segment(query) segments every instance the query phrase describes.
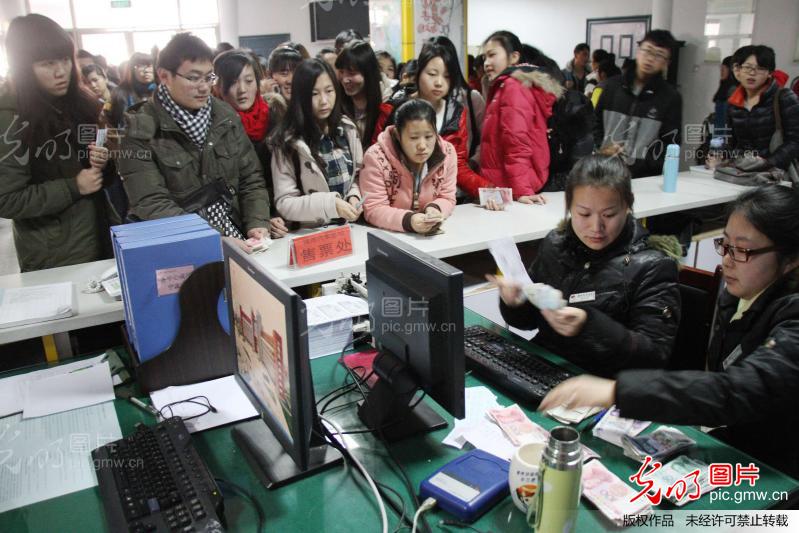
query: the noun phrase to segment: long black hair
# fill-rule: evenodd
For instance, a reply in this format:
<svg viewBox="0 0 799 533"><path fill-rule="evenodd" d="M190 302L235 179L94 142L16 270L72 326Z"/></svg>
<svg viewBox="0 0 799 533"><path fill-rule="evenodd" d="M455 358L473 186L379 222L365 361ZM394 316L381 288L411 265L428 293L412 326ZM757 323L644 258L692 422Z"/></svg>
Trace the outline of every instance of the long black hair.
<svg viewBox="0 0 799 533"><path fill-rule="evenodd" d="M340 101L341 91L332 67L325 61L315 58L302 61L295 70L292 82L292 96L285 117L270 137L269 143L273 151L290 160L293 142L301 139L309 148L311 153L324 171L325 166L319 157L319 145L323 133L314 116L312 100L314 87L319 77L325 73L329 76L336 92L336 100L331 113L327 119L328 129L331 134L340 125L342 118Z"/></svg>
<svg viewBox="0 0 799 533"><path fill-rule="evenodd" d="M68 33L52 20L40 14L31 14L12 19L7 32L6 43L11 78L15 89L20 120L30 122L30 126L21 133L28 144L40 144L67 130L76 130L78 124L95 124L99 121L101 104L95 95L84 85L77 65L75 45ZM41 89L33 71L33 63L45 60L58 60L68 58L71 62L70 80L66 95L54 99Z"/></svg>
<svg viewBox="0 0 799 533"><path fill-rule="evenodd" d="M364 90L367 100L365 125L361 140L364 151L369 147L376 127L382 101L382 93L380 85L381 77L380 67L372 47L364 41L355 40L346 45L336 59L335 65L337 69L353 70L361 73L364 79ZM342 108L345 114L355 119L355 108L353 99L342 91Z"/></svg>
<svg viewBox="0 0 799 533"><path fill-rule="evenodd" d="M456 52L454 54L454 45L451 49L445 45L434 42L432 41L439 38L434 38L427 41L423 46L418 58L417 70L415 80L417 91L419 87L419 78L429 62L437 57L441 58L447 70L450 86L446 98L453 94L458 94L460 90L468 87L461 71Z"/></svg>
<svg viewBox="0 0 799 533"><path fill-rule="evenodd" d="M519 38L514 33L504 30L500 30L493 33L483 42L483 47L491 41L496 41L506 52L510 64L510 57L513 52L519 53L521 61L522 51L522 44Z"/></svg>

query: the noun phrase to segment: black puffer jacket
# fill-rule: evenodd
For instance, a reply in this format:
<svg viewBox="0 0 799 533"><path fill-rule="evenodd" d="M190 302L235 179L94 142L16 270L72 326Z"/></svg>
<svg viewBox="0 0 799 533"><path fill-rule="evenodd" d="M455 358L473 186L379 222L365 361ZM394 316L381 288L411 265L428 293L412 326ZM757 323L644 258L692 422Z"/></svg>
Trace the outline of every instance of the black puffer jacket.
<svg viewBox="0 0 799 533"><path fill-rule="evenodd" d="M799 296L795 270L792 279L784 279L768 288L737 321L730 322L738 307L738 299L723 291L719 299L716 320L708 356L708 371L674 371L648 370L626 371L617 375L616 400L623 416L666 423L715 426L728 426L713 433L734 446L795 477L799 474L799 412L795 408L799 386ZM733 354L740 345L741 355L732 362ZM724 360L731 364L724 370Z"/></svg>
<svg viewBox="0 0 799 533"><path fill-rule="evenodd" d="M759 102L750 111L744 107L745 93L743 88L739 87L728 100L729 105L727 116L731 136L729 141L730 147L736 156L740 156L746 151L750 151L766 159L770 164L784 169L799 156L799 99L790 89L780 89L776 82L772 82L771 86L762 94ZM783 143L772 155L769 151L769 144L776 129L774 99L779 93L779 104L783 130Z"/></svg>
<svg viewBox="0 0 799 533"><path fill-rule="evenodd" d="M530 270L532 280L550 285L562 291L565 299L577 294L594 293L592 300L568 305L584 309L589 315L580 333L574 337L563 337L555 332L530 302L514 309L500 302L501 313L509 325L522 329L540 328L534 342L595 374L610 376L625 368L663 368L670 357L679 322L680 302L676 261L650 245L648 232L630 215L625 228L617 240L599 253L587 248L574 233L570 224L547 235Z"/></svg>

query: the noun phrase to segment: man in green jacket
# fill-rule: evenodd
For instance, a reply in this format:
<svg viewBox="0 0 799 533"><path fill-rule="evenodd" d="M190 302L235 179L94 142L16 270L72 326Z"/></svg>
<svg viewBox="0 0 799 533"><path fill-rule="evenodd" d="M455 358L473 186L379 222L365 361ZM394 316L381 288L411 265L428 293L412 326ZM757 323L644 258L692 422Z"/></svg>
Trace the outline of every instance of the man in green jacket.
<svg viewBox="0 0 799 533"><path fill-rule="evenodd" d="M177 34L159 55L157 72L160 83L151 100L135 105L126 113L127 129L122 140L118 166L129 199L131 216L143 220L174 216L191 212L198 213L225 236L239 239L269 237L269 203L262 168L237 114L228 104L211 96L211 89L216 77L213 73L213 52L202 40L190 34Z"/></svg>

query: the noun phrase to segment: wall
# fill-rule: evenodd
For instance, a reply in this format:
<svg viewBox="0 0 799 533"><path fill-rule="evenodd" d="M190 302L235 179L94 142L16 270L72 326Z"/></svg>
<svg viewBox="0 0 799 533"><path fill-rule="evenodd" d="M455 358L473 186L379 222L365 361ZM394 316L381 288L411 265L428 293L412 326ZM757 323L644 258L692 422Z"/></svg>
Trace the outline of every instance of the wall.
<svg viewBox="0 0 799 533"><path fill-rule="evenodd" d="M305 0L237 0L237 30L239 36L261 35L285 33L290 33L292 41L303 43L313 57L322 47L329 47L333 46L333 41L311 41L310 26L310 14ZM229 17L220 8L220 14L221 20ZM238 44L234 40L230 40L234 44ZM224 26L224 20L219 21Z"/></svg>
<svg viewBox="0 0 799 533"><path fill-rule="evenodd" d="M586 40L586 19L592 18L615 17L633 15L649 15L652 11L652 0L562 0L555 2L548 0L468 0L468 34L467 38L469 46L479 46L486 37L496 30L505 29L513 32L519 36L522 41L537 47L563 66L572 58L574 45Z"/></svg>

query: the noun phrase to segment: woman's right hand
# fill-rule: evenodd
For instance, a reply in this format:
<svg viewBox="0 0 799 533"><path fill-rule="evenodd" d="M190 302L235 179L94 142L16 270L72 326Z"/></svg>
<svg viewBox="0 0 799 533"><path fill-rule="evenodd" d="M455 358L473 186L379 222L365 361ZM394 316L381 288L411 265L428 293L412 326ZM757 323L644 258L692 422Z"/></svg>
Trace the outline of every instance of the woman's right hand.
<svg viewBox="0 0 799 533"><path fill-rule="evenodd" d="M102 188L103 180L102 170L95 167L89 167L91 168L81 170L76 177L77 186L80 194L85 196L96 192Z"/></svg>
<svg viewBox="0 0 799 533"><path fill-rule="evenodd" d="M486 279L490 282L495 284L499 289L500 297L505 304L511 307L519 307L525 300L522 292L521 287L518 283L507 280L504 277L487 274Z"/></svg>
<svg viewBox="0 0 799 533"><path fill-rule="evenodd" d="M337 213L338 213L339 217L346 219L349 222L353 222L359 218L360 212L353 207L350 203L342 199L337 197L335 200Z"/></svg>
<svg viewBox="0 0 799 533"><path fill-rule="evenodd" d="M486 202L485 206L484 206L486 210L497 211L504 211L504 203L500 203L493 199L488 199Z"/></svg>
<svg viewBox="0 0 799 533"><path fill-rule="evenodd" d="M423 213L417 213L412 216L410 222L412 228L416 233L426 235L436 226L440 224L442 220L441 217L434 218L430 217Z"/></svg>

